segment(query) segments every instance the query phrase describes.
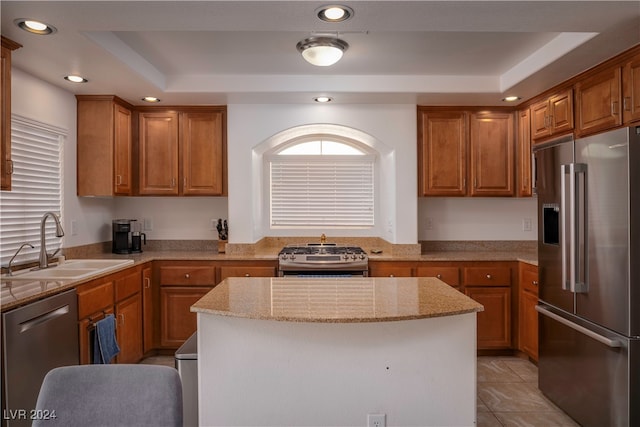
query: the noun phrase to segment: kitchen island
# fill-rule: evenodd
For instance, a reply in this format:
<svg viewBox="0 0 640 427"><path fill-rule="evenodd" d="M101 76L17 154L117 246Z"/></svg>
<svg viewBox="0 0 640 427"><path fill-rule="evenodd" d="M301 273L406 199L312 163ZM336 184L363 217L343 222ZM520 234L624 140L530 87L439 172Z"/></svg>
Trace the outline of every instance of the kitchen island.
<svg viewBox="0 0 640 427"><path fill-rule="evenodd" d="M279 426L283 425L318 426L367 425L367 416L385 414L387 425L474 425L476 418L476 314L482 306L436 278L227 278L191 307L198 317L199 420L201 425L250 426Z"/></svg>

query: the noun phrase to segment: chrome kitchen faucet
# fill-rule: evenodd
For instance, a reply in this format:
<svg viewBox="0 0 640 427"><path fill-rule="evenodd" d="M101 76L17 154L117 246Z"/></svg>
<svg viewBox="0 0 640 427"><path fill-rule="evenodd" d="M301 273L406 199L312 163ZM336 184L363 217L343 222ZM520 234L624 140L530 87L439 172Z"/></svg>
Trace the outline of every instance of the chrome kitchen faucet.
<svg viewBox="0 0 640 427"><path fill-rule="evenodd" d="M45 238L45 225L46 221L49 216L53 218L55 222L56 228L56 237L64 237L64 231L61 225L60 221L58 217L55 213L51 212L46 212L43 216L41 220L40 231L40 245L39 264L39 268L42 269L48 268L48 257L46 249Z"/></svg>

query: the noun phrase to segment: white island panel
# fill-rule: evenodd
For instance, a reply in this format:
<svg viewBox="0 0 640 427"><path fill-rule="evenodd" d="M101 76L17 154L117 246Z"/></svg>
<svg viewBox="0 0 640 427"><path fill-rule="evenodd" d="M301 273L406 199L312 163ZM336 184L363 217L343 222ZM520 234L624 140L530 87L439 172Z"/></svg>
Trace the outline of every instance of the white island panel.
<svg viewBox="0 0 640 427"><path fill-rule="evenodd" d="M476 418L476 313L385 322L344 323L291 322L215 315L198 311L199 418L203 426L366 426L368 414L386 414L387 426L474 426Z"/></svg>

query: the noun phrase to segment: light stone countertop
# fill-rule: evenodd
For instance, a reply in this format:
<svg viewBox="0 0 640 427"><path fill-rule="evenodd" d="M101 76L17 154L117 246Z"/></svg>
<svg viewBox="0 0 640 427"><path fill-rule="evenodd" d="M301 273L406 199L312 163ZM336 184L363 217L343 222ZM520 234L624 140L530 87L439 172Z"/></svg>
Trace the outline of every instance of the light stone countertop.
<svg viewBox="0 0 640 427"><path fill-rule="evenodd" d="M280 241L275 244L253 246L250 251L235 251L231 253L218 253L212 250L188 250L184 248L176 248L169 250L148 250L139 254L123 255L118 255L107 252L94 252L70 251L71 258L126 259L133 259L134 264L122 268L128 268L148 262L155 261L250 261L254 260L267 261L277 261L278 252L282 248ZM414 254L390 250L387 246L381 254L370 254L371 247L366 247L371 262L380 261L405 261L414 262L431 261L435 262L460 261L464 262L479 261L520 261L531 264L537 265L537 253L527 248L516 247L511 250L501 250L495 247L469 250L464 250L468 246L463 246L458 250L441 250L437 247ZM113 270L108 273L87 277L81 280L64 280L48 281L44 280L24 281L13 281L3 279L0 284L0 307L2 312L12 309L36 300L41 299L80 285L89 281L119 271Z"/></svg>
<svg viewBox="0 0 640 427"><path fill-rule="evenodd" d="M190 310L197 313L265 320L300 322L345 323L380 322L406 320L457 315L483 311L483 306L436 278L338 278L334 279L264 278L227 278L193 305Z"/></svg>

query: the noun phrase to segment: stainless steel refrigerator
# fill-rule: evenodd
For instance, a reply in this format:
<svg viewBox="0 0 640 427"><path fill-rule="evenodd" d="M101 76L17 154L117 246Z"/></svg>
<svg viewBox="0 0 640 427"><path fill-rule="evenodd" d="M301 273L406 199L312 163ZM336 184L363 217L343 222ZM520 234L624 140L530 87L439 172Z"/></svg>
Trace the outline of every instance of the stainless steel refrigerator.
<svg viewBox="0 0 640 427"><path fill-rule="evenodd" d="M539 358L539 389L550 399L583 426L640 426L640 126L634 126L576 140L566 137L535 147L534 151L539 227L538 251L539 261Z"/></svg>

